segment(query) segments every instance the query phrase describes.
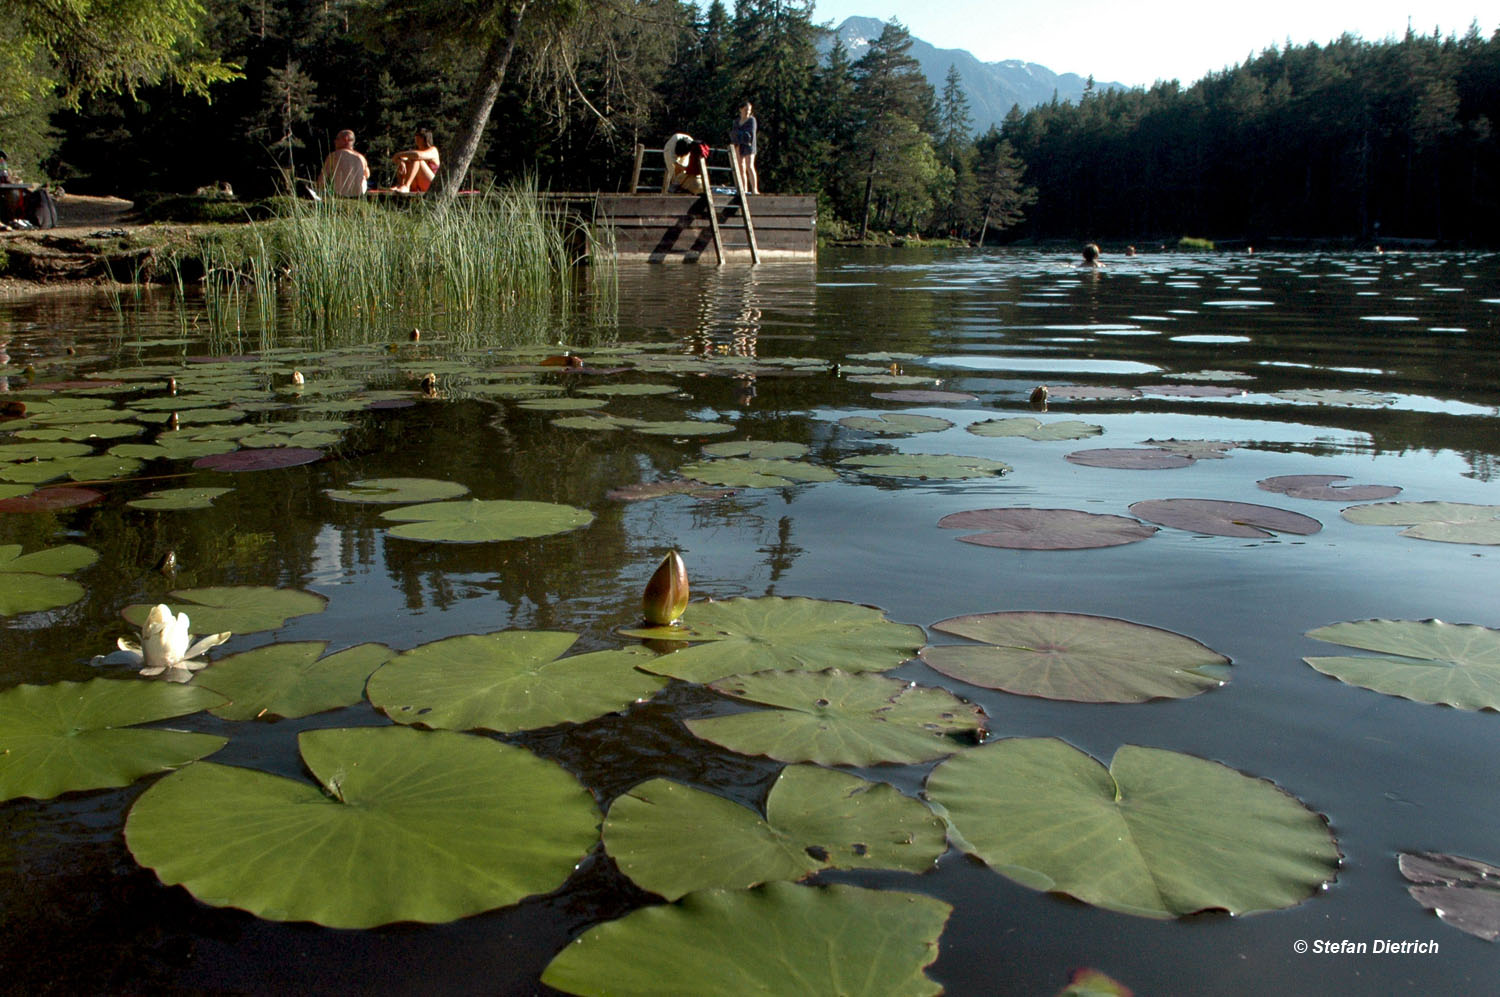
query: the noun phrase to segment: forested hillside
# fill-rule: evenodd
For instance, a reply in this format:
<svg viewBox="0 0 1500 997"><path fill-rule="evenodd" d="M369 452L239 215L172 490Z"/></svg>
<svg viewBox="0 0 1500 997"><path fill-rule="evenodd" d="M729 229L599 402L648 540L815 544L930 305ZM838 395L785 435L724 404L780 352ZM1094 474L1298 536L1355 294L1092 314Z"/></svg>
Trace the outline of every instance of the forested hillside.
<svg viewBox="0 0 1500 997"><path fill-rule="evenodd" d="M1428 238L1491 244L1500 239L1500 139L1500 38L1416 36L1374 43L1347 36L1329 44L1279 49L1187 87L1172 82L1144 90L1086 91L1081 100L1012 111L1000 129L979 134L957 71L936 91L923 76L904 27L891 22L856 60L839 44L819 57L824 34L806 0L742 0L699 7L679 0L178 0L148 7L142 0L18 0L24 35L0 60L0 142L23 175L90 192L184 191L227 180L243 198L285 189L289 177L314 175L338 128L353 127L381 182L389 182L389 157L420 127L432 127L448 163L463 136L475 140L467 186L525 178L551 189L619 189L638 141L653 150L678 129L723 145L738 100L753 99L762 132L758 161L762 190L819 192L825 232L854 235L863 224L884 231L1070 239L1267 238ZM89 20L111 10L115 23Z"/></svg>

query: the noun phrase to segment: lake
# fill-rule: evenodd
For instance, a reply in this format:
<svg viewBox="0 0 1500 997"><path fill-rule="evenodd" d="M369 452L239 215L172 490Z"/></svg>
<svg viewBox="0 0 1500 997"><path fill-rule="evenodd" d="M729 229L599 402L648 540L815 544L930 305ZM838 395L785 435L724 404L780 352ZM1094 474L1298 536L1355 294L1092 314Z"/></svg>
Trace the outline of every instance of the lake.
<svg viewBox="0 0 1500 997"><path fill-rule="evenodd" d="M303 590L327 599L324 609L233 638L207 655L215 660L275 643L327 641L329 652L370 641L400 652L463 635L518 629L577 633L573 654L638 646L642 587L668 550L683 554L695 600L777 596L870 605L939 646L967 643L932 624L969 613L1087 614L1182 634L1228 659L1227 681L1187 698L1099 704L1015 694L949 677L913 656L887 673L983 708L986 746L1010 738L1057 738L1105 763L1125 744L1183 752L1272 783L1326 820L1341 856L1335 880L1285 910L1158 919L1121 913L1024 886L953 846L926 872L826 870L813 881L923 894L953 906L928 975L953 995L1057 993L1076 967L1096 967L1140 993L1463 993L1493 988L1496 947L1441 921L1408 895L1397 854L1431 850L1500 864L1500 716L1384 694L1321 674L1302 659L1360 652L1305 636L1320 626L1376 619L1500 627L1496 543L1433 542L1343 517L1341 510L1377 502L1500 504L1500 256L1493 254L1144 254L1084 272L1058 253L833 251L811 264L623 268L605 306L564 315L519 346L512 333L378 327L373 334L228 329L198 304L71 294L0 301L1 370L34 435L0 422L0 445L68 438L78 416L43 417L52 398L93 398L120 436L84 435L93 453L155 438L175 410L183 433L223 425L306 423L221 449L316 449L313 462L258 470L196 468L186 452L74 475L102 497L78 508L0 513L0 545L90 547L99 558L73 573L85 594L68 605L0 617L0 687L130 676L113 650L127 605L176 600L168 592L237 585ZM155 775L127 786L0 803L1 964L15 992L542 993L541 971L579 932L658 902L595 843L560 889L448 923L341 930L205 905L136 862L121 829ZM694 682L672 680L644 701L590 720L488 735L561 765L605 808L644 780L666 778L761 811L783 763L696 737L685 724L753 710ZM939 527L945 515L989 509L1069 510L1142 522L1166 498L1249 503L1312 517L1316 531L1225 537L1194 520L1110 547L1029 550L959 541L983 530ZM587 526L529 539L454 543L393 536L385 505L333 500L328 491L387 476L456 481L475 499L562 503L593 515ZM298 734L390 724L369 701L293 719L228 720L201 712L159 725L227 738L211 761L306 781ZM715 486L644 499L628 486L674 479L710 445L741 441L797 444L824 481ZM1399 486L1399 495L1369 502L1272 492L1257 482L1292 475L1344 476L1333 484ZM880 455L951 455L1006 464L961 478L850 461ZM918 799L937 762L843 766ZM1069 439L974 433L972 423L1025 418L1090 426ZM202 508L160 511L126 505L157 489L230 488ZM1435 941L1426 954L1332 954L1333 942ZM544 365L567 349L583 356L583 370ZM418 379L435 372L438 397L422 398Z"/></svg>

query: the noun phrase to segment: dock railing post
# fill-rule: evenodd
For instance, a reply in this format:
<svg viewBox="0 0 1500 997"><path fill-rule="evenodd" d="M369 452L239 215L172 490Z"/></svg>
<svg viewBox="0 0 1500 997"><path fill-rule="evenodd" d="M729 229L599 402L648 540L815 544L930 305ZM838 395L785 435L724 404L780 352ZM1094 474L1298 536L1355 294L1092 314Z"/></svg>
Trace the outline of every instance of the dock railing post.
<svg viewBox="0 0 1500 997"><path fill-rule="evenodd" d="M639 188L640 173L642 168L645 150L644 144L636 143L634 153L633 167L628 192L633 194L637 192Z"/></svg>

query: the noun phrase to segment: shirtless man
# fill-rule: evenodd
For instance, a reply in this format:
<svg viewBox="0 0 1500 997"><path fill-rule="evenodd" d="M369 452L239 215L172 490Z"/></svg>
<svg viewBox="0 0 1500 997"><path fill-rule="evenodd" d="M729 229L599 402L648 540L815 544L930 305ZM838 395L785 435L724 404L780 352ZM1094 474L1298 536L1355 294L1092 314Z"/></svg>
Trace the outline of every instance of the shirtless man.
<svg viewBox="0 0 1500 997"><path fill-rule="evenodd" d="M415 134L413 149L398 152L393 158L398 170L398 180L393 189L399 192L424 192L429 189L435 173L440 167L440 157L438 149L432 142L432 131L420 128Z"/></svg>
<svg viewBox="0 0 1500 997"><path fill-rule="evenodd" d="M370 170L366 157L354 150L355 134L352 130L346 129L339 132L335 139L335 148L326 158L318 178L318 188L329 188L335 195L343 197L360 197L366 192Z"/></svg>

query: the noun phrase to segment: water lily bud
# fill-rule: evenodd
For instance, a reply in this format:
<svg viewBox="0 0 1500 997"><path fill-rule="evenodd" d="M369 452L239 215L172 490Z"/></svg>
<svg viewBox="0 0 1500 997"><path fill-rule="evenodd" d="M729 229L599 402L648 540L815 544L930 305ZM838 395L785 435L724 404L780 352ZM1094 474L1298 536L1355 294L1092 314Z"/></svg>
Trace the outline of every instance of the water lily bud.
<svg viewBox="0 0 1500 997"><path fill-rule="evenodd" d="M300 370L294 370L291 376L292 384L300 386L305 383L305 378Z"/></svg>
<svg viewBox="0 0 1500 997"><path fill-rule="evenodd" d="M1035 407L1039 407L1045 409L1049 395L1049 389L1047 385L1039 385L1033 389L1029 398L1030 404Z"/></svg>
<svg viewBox="0 0 1500 997"><path fill-rule="evenodd" d="M681 618L688 604L690 591L685 565L679 554L674 550L665 557L645 588L643 596L643 611L646 622L653 625L673 625Z"/></svg>
<svg viewBox="0 0 1500 997"><path fill-rule="evenodd" d="M435 397L437 394L437 377L435 373L429 372L421 379L420 388L423 395L427 397Z"/></svg>
<svg viewBox="0 0 1500 997"><path fill-rule="evenodd" d="M414 342L420 340L421 336L421 332L419 328L414 327L410 332L409 339Z"/></svg>

